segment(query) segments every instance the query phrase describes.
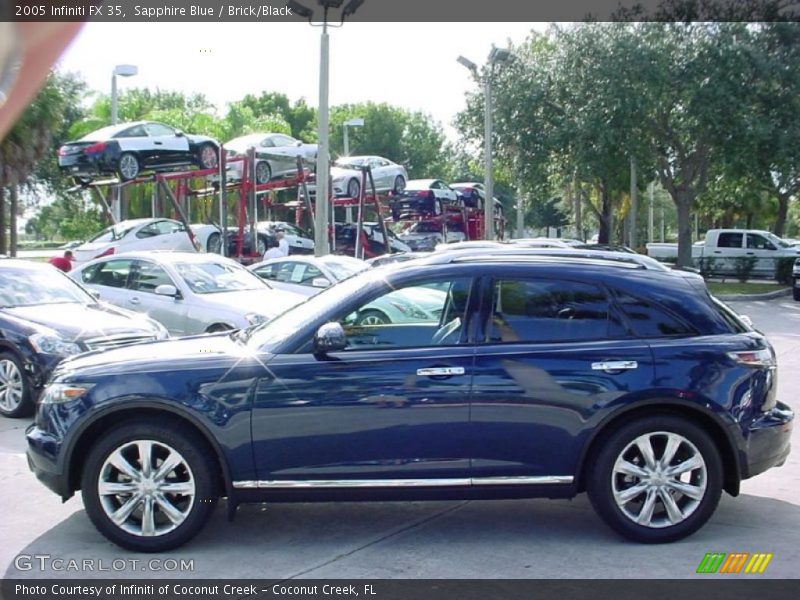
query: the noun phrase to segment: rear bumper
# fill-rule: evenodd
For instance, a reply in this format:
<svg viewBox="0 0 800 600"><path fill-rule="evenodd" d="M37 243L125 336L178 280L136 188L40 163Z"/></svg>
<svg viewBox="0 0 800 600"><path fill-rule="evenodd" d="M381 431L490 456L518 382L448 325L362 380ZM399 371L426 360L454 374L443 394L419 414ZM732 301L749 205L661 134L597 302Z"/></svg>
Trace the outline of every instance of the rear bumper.
<svg viewBox="0 0 800 600"><path fill-rule="evenodd" d="M105 154L98 154L94 155L82 155L59 157L58 162L60 168L64 174L74 176L95 176L103 174L113 174L115 171L114 165L108 160Z"/></svg>
<svg viewBox="0 0 800 600"><path fill-rule="evenodd" d="M742 462L742 479L750 478L776 466L782 466L790 452L794 413L786 404L778 403L776 407L751 423L748 433L745 452L746 460Z"/></svg>

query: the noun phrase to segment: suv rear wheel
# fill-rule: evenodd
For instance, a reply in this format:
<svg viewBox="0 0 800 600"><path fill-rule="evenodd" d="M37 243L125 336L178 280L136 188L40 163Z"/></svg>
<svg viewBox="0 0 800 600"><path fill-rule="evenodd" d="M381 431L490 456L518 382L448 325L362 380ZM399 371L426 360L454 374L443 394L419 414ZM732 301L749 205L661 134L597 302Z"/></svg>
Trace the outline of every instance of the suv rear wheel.
<svg viewBox="0 0 800 600"><path fill-rule="evenodd" d="M162 552L178 547L193 538L204 526L216 503L216 463L206 443L193 431L148 419L123 424L106 434L89 453L82 475L81 485L84 504L91 521L103 535L116 544L130 550L145 552Z"/></svg>
<svg viewBox="0 0 800 600"><path fill-rule="evenodd" d="M591 502L602 519L617 532L638 542L651 543L672 542L696 532L713 514L721 494L723 469L719 452L712 438L701 428L688 420L670 415L654 415L639 419L621 427L604 444L590 467L588 489Z"/></svg>

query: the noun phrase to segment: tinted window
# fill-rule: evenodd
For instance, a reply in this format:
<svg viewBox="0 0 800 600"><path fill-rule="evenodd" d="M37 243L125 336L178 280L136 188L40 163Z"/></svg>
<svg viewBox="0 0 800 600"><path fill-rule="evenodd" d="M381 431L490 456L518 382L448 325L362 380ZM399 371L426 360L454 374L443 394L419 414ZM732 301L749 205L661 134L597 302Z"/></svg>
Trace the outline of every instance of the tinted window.
<svg viewBox="0 0 800 600"><path fill-rule="evenodd" d="M143 228L135 234L137 238L143 238L152 237L160 235L170 234L178 232L182 230L182 226L178 223L170 221L157 221Z"/></svg>
<svg viewBox="0 0 800 600"><path fill-rule="evenodd" d="M742 248L742 233L736 233L724 232L719 234L718 239L718 247L737 248Z"/></svg>
<svg viewBox="0 0 800 600"><path fill-rule="evenodd" d="M113 136L115 138L143 137L147 137L147 133L145 129L142 125L138 125L127 129Z"/></svg>
<svg viewBox="0 0 800 600"><path fill-rule="evenodd" d="M458 278L453 280L439 281L393 289L359 307L339 320L347 334L348 349L353 350L406 348L456 344L460 342L472 279Z"/></svg>
<svg viewBox="0 0 800 600"><path fill-rule="evenodd" d="M537 343L563 341L582 341L607 338L608 334L609 308L607 299L602 290L587 284L564 281L530 280L499 280L494 283L491 323L489 329L490 342L530 342Z"/></svg>
<svg viewBox="0 0 800 600"><path fill-rule="evenodd" d="M271 264L255 269L254 271L257 275L263 279L274 280L276 276L277 264Z"/></svg>
<svg viewBox="0 0 800 600"><path fill-rule="evenodd" d="M617 293L617 302L625 316L634 334L640 337L655 337L689 335L694 333L691 327L663 307L647 300L622 293Z"/></svg>
<svg viewBox="0 0 800 600"><path fill-rule="evenodd" d="M132 290L154 293L156 287L163 284L175 285L164 269L155 264L147 262L138 262L136 270L130 286Z"/></svg>
<svg viewBox="0 0 800 600"><path fill-rule="evenodd" d="M126 285L132 264L132 260L118 259L96 264L83 270L81 274L82 281L87 284L100 285L110 287L122 288Z"/></svg>

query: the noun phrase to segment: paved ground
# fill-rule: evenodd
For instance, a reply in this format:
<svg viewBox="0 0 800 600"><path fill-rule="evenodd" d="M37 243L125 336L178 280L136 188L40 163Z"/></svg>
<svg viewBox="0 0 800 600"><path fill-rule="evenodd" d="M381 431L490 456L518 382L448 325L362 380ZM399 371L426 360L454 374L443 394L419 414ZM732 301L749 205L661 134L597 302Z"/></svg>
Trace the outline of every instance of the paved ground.
<svg viewBox="0 0 800 600"><path fill-rule="evenodd" d="M166 555L143 556L124 551L105 541L87 520L78 497L63 504L29 474L23 454L25 422L0 419L0 568L6 577L87 577L92 572L39 570L35 556L94 561L95 568L124 568L95 574L102 577L383 578L690 578L706 552L770 552L775 554L764 577L797 578L800 553L800 427L794 428L795 452L785 465L744 483L740 498L724 497L712 521L688 540L664 546L644 546L622 541L598 520L584 496L571 501L532 500L420 503L257 505L241 507L235 523L227 523L220 508L205 531L188 546ZM750 316L760 329L769 335L779 354L780 399L799 409L796 390L800 389L800 303L787 299L732 303L739 312ZM157 558L164 569L175 566L169 560L193 560L193 570L180 572L151 571L145 561Z"/></svg>

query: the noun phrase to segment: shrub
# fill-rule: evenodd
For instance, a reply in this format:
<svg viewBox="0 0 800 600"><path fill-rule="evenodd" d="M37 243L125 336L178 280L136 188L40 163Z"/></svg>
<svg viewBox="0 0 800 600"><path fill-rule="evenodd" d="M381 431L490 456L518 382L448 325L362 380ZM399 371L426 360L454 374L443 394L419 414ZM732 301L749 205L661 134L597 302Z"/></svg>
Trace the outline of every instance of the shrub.
<svg viewBox="0 0 800 600"><path fill-rule="evenodd" d="M795 261L795 257L782 257L777 259L776 258L775 280L782 284L790 284L792 281L793 266Z"/></svg>
<svg viewBox="0 0 800 600"><path fill-rule="evenodd" d="M754 269L756 263L758 259L754 256L740 256L735 258L734 263L735 276L741 283L745 283L750 277Z"/></svg>
<svg viewBox="0 0 800 600"><path fill-rule="evenodd" d="M717 266L716 257L703 257L698 260L698 266L700 270L701 275L706 279L714 274L716 270Z"/></svg>

